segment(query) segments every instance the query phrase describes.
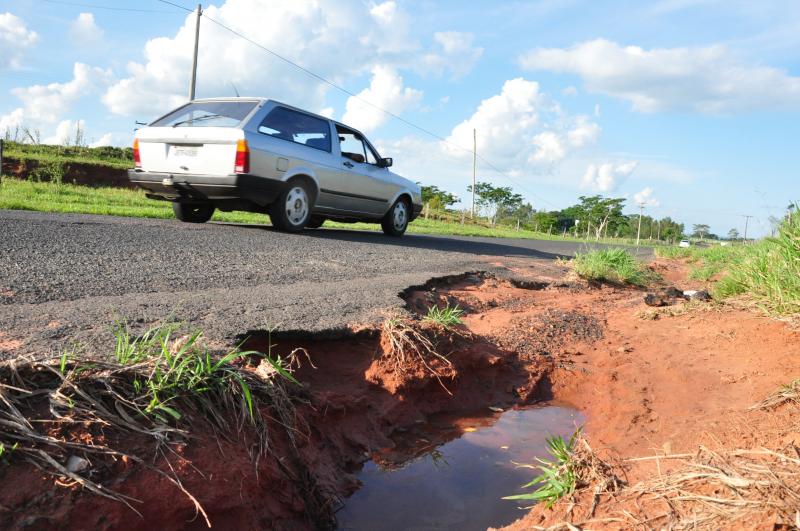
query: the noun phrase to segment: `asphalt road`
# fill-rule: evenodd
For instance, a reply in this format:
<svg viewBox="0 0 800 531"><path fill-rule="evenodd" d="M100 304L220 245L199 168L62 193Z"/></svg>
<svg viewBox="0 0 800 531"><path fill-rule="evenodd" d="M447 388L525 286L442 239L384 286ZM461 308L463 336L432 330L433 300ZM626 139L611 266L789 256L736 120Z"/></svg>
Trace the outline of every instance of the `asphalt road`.
<svg viewBox="0 0 800 531"><path fill-rule="evenodd" d="M570 242L407 235L399 240L376 233L322 229L287 235L266 227L215 223L200 225L183 224L178 221L0 211L0 359L22 355L49 356L75 346L89 353L107 352L112 346L110 330L115 322L125 322L138 329L168 317L201 328L214 345L230 344L248 332L273 328L285 332L302 331L336 334L350 325L376 322L385 309L403 306L398 292L433 278L479 270L509 275L508 264L551 264L557 256L570 256L583 245Z"/></svg>

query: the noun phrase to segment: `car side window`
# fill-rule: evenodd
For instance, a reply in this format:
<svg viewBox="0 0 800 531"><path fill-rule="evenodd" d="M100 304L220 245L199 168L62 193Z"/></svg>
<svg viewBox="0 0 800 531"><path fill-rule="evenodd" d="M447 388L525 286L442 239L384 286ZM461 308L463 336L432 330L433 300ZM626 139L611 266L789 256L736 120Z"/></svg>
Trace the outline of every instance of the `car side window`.
<svg viewBox="0 0 800 531"><path fill-rule="evenodd" d="M257 130L264 134L324 151L331 152L331 139L329 123L321 119L282 107L276 107L267 114Z"/></svg>
<svg viewBox="0 0 800 531"><path fill-rule="evenodd" d="M364 142L357 133L339 128L338 133L342 157L352 160L359 163L364 163L366 160L366 155Z"/></svg>

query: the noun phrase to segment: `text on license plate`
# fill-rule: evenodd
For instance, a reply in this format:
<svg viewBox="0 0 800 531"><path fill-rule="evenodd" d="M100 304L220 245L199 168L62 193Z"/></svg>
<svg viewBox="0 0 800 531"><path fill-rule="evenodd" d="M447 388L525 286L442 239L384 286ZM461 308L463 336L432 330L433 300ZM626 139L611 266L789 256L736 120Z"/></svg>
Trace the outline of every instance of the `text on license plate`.
<svg viewBox="0 0 800 531"><path fill-rule="evenodd" d="M172 152L174 157L196 157L198 153L198 148L194 147L174 146Z"/></svg>

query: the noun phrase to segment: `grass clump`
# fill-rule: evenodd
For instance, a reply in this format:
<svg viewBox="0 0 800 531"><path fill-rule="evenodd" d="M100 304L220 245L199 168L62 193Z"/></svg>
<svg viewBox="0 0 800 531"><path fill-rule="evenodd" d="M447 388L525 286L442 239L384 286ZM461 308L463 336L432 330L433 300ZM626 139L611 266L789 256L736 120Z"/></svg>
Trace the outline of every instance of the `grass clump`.
<svg viewBox="0 0 800 531"><path fill-rule="evenodd" d="M648 270L625 249L604 249L591 251L586 253L577 253L571 263L574 270L579 276L588 280L603 281L644 286L656 278L655 274Z"/></svg>
<svg viewBox="0 0 800 531"><path fill-rule="evenodd" d="M65 477L93 493L124 503L136 512L132 504L137 501L98 483L88 475L69 470L64 464L69 456L76 455L127 459L167 479L189 498L210 527L211 523L199 502L184 488L169 461L173 443L187 440L199 424L207 424L215 437L242 441L255 463L267 453L269 445L268 419L283 428L292 443L297 430L290 360L274 359L267 353L231 351L216 357L203 343L200 331L177 337L178 325L169 324L154 328L135 338L121 326L117 332L113 361L82 359L73 353L46 361L11 360L0 364L0 445L58 477ZM123 442L136 436L138 449L143 441L151 441L156 453L168 462L172 475L155 466L155 461L129 452ZM102 426L107 435L103 442L85 442L76 436L92 426ZM245 359L261 363L254 369L246 366Z"/></svg>
<svg viewBox="0 0 800 531"><path fill-rule="evenodd" d="M462 324L461 317L465 312L457 305L451 307L448 303L443 309L435 305L430 307L427 313L423 318L423 321L430 322L440 325L445 328L448 328Z"/></svg>
<svg viewBox="0 0 800 531"><path fill-rule="evenodd" d="M558 501L572 495L579 489L589 486L594 486L594 495L592 505L588 512L593 513L601 494L618 490L626 483L616 475L612 466L598 457L583 436L579 427L568 440L560 436L552 436L546 439L547 450L553 459L543 459L537 458L538 464L518 464L519 467L537 469L542 473L521 488L537 487L533 492L503 497L509 500L530 500L536 502L544 502L548 510Z"/></svg>
<svg viewBox="0 0 800 531"><path fill-rule="evenodd" d="M567 440L559 436L551 436L546 439L547 450L553 459L545 459L537 458L539 465L518 465L526 468L539 469L542 473L520 488L528 488L538 484L538 488L532 492L522 494L503 497L508 500L532 500L538 502L545 502L546 507L550 508L559 500L574 493L577 485L577 478L572 457L579 429Z"/></svg>
<svg viewBox="0 0 800 531"><path fill-rule="evenodd" d="M800 219L799 215L791 222L785 222L776 238L768 238L755 245L749 246L738 256L734 257L728 269L728 274L720 280L715 289L715 295L723 298L742 295L755 302L769 313L776 315L800 315Z"/></svg>

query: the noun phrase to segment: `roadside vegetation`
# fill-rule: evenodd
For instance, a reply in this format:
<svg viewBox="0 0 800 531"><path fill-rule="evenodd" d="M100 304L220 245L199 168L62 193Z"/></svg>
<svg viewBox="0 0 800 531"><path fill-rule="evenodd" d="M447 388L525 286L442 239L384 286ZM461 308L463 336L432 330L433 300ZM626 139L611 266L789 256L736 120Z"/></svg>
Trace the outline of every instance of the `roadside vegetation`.
<svg viewBox="0 0 800 531"><path fill-rule="evenodd" d="M131 450L130 438L149 441L154 451L169 463L170 443L185 441L188 431L197 432L199 425L207 424L214 436L241 441L250 448L255 463L269 451L270 426L283 426L291 441L295 423L292 360L271 357L269 353L231 351L220 356L212 354L204 344L200 332L178 335L179 325L167 324L133 337L124 327L117 331L113 361L87 359L68 353L49 361L16 360L0 364L0 422L4 426L0 436L1 459L22 457L58 477L65 477L93 493L124 503L136 512L129 497L101 485L92 475L89 463L94 459L126 459L154 472L171 482L190 499L209 525L208 516L196 498L184 488L177 476L156 467L150 458L138 455ZM91 425L104 425L107 433L102 442L82 439L80 434Z"/></svg>
<svg viewBox="0 0 800 531"><path fill-rule="evenodd" d="M41 166L61 166L65 163L71 162L109 166L119 169L126 169L132 167L133 163L132 148L121 148L108 146L102 147L87 147L82 137L82 133L79 129L75 133L78 138L69 140L68 145L47 145L34 141L21 142L5 139L3 157L9 159L38 161ZM36 138L37 133L33 130L23 134L30 134L32 139Z"/></svg>
<svg viewBox="0 0 800 531"><path fill-rule="evenodd" d="M629 284L637 286L645 286L650 282L656 279L657 275L648 269L629 252L623 249L603 249L576 254L574 259L570 262L576 274L585 279L595 281L609 282L621 284Z"/></svg>
<svg viewBox="0 0 800 531"><path fill-rule="evenodd" d="M435 305L430 307L427 313L423 318L423 321L435 323L440 325L445 328L448 328L462 324L461 317L465 312L457 305L451 307L448 303L443 309Z"/></svg>
<svg viewBox="0 0 800 531"><path fill-rule="evenodd" d="M712 289L715 297L722 299L737 297L752 302L771 314L784 316L800 314L800 219L796 215L791 219L786 219L779 228L777 236L764 239L754 244L700 248L658 248L655 253L660 257L685 259L694 265L689 274L691 278L705 281L716 280Z"/></svg>
<svg viewBox="0 0 800 531"><path fill-rule="evenodd" d="M0 209L63 213L89 214L164 219L174 219L171 204L147 199L142 191L110 187L93 187L55 182L36 182L3 177L0 186ZM535 231L501 224L494 226L484 220L470 221L467 216L450 214L436 216L420 217L409 225L408 232L419 234L469 236L482 237L562 240L576 241L574 237ZM227 212L215 211L212 221L235 223L269 225L269 217L265 214L242 212ZM366 223L340 223L327 221L323 227L351 230L380 231L379 225ZM600 243L634 244L635 240L628 239L600 238ZM577 240L585 241L584 237Z"/></svg>

